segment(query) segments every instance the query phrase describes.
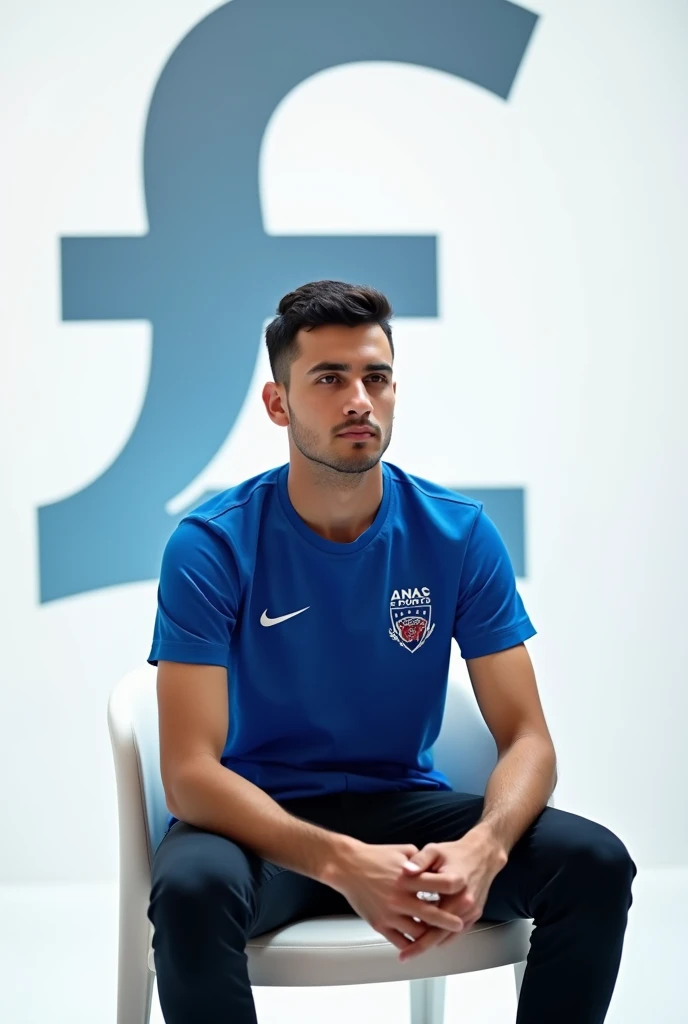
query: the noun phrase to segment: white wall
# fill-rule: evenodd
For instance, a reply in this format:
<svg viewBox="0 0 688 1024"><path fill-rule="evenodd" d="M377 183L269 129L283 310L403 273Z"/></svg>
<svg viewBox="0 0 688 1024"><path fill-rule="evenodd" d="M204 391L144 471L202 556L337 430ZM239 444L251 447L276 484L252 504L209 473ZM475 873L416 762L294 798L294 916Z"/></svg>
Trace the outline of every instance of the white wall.
<svg viewBox="0 0 688 1024"><path fill-rule="evenodd" d="M305 82L278 107L265 135L260 173L266 228L273 233L439 233L440 319L396 321L398 408L389 460L446 484L526 486L528 577L519 587L540 635L529 644L559 759L557 805L603 822L621 835L641 867L686 863L688 836L685 795L687 695L685 659L686 493L687 160L686 105L688 8L677 0L541 0L541 18L508 104L461 80L428 70L384 63L339 67ZM117 457L145 399L151 336L147 323L62 323L58 237L65 235L145 233L147 220L140 170L142 138L150 96L163 64L186 32L216 5L195 0L124 0L119 4L7 0L0 19L3 230L0 234L0 561L3 583L0 593L0 881L107 879L116 873L116 803L105 712L107 694L120 675L147 657L155 610L156 580L38 604L36 507L79 491ZM267 421L259 397L268 362L262 356L238 424L208 467L178 499L180 507L210 487L223 487L286 459L285 436ZM356 145L336 145L335 123L355 125Z"/></svg>

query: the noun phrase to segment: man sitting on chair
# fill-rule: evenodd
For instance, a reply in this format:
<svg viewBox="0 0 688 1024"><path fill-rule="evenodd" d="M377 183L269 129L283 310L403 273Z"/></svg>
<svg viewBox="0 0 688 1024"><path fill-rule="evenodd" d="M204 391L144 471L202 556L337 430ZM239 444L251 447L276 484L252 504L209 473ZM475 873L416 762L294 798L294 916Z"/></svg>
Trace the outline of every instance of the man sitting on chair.
<svg viewBox="0 0 688 1024"><path fill-rule="evenodd" d="M491 920L534 919L535 926L519 1002L517 1024L601 1024L618 974L636 867L622 841L603 825L547 805L556 783L556 759L525 641L536 633L520 599L506 546L480 503L381 461L391 439L396 390L390 304L376 289L320 280L284 296L266 336L273 378L262 391L271 422L288 430L289 462L217 494L182 519L164 548L150 664L157 665L162 777L171 824L154 856L149 912L161 1009L168 1024L256 1024L245 953L247 939L301 918L355 911L409 959L465 933L481 916ZM457 641L482 715L497 744L499 758L483 795L454 792L431 758L443 717L452 637ZM431 442L433 426L426 415L419 426Z"/></svg>

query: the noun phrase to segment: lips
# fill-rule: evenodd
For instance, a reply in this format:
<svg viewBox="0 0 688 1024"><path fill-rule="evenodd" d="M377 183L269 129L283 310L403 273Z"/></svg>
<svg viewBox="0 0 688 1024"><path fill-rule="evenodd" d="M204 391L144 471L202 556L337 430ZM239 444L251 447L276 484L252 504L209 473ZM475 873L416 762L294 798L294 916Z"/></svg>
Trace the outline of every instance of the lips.
<svg viewBox="0 0 688 1024"><path fill-rule="evenodd" d="M342 437L363 438L374 437L375 435L373 431L369 429L353 429L339 433L338 436Z"/></svg>

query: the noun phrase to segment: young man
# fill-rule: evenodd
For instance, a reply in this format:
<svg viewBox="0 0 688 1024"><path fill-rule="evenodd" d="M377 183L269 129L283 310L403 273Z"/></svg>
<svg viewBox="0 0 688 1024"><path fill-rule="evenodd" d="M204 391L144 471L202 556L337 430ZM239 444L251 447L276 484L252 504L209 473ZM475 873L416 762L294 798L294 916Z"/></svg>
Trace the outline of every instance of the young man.
<svg viewBox="0 0 688 1024"><path fill-rule="evenodd" d="M374 289L321 280L284 296L266 335L274 381L265 385L262 398L271 421L287 430L290 462L214 496L180 522L164 550L150 663L158 666L161 766L171 826L155 854L150 907L160 1003L167 1024L253 1024L256 1019L244 952L247 939L302 917L355 911L409 958L465 933L477 919L533 918L536 924L518 1010L517 1024L598 1024L604 1019L618 971L636 867L622 841L604 826L546 804L556 784L556 759L524 641L536 633L522 605L505 545L479 503L380 461L390 442L396 391L389 303ZM442 722L452 637L458 641L481 710L500 754L484 795L454 793L430 756Z"/></svg>

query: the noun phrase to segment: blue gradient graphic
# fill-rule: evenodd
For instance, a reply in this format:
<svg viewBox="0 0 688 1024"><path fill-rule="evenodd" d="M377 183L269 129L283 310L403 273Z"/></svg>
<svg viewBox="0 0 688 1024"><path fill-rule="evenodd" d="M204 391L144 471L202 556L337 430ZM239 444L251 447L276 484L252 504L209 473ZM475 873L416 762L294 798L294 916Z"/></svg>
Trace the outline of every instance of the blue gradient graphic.
<svg viewBox="0 0 688 1024"><path fill-rule="evenodd" d="M144 141L144 176L149 232L141 237L68 237L61 239L63 320L150 320L152 331L152 358L147 393L138 421L122 451L100 477L75 494L37 509L41 603L109 586L157 578L164 544L184 513L169 515L164 507L207 466L232 429L249 387L261 341L261 327L284 293L309 280L331 278L371 283L388 294L398 317L434 317L438 311L436 236L269 236L263 228L257 165L263 134L274 109L298 84L327 68L363 61L403 62L443 71L467 80L507 100L538 16L505 0L347 0L342 5L314 0L235 0L206 16L179 44L160 75L150 105ZM518 575L525 573L522 490L497 488L482 491L487 509L506 539Z"/></svg>

